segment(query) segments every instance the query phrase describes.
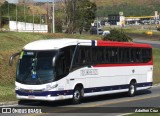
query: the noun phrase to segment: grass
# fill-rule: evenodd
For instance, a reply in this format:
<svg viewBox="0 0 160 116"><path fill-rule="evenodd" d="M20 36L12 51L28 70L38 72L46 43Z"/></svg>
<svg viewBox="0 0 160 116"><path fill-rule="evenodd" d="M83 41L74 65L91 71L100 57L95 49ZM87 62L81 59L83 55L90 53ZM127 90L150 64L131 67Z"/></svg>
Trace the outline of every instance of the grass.
<svg viewBox="0 0 160 116"><path fill-rule="evenodd" d="M14 88L15 88L14 84L9 84L5 85L0 85L0 102L13 101L17 100L16 99L15 92Z"/></svg>
<svg viewBox="0 0 160 116"><path fill-rule="evenodd" d="M19 50L26 44L32 41L43 39L58 38L71 38L88 39L99 39L99 36L91 36L87 35L83 34L85 35L76 34L72 35L73 34L63 34L59 33L53 34L37 33L24 33L8 32L0 32L0 51L14 51Z"/></svg>
<svg viewBox="0 0 160 116"><path fill-rule="evenodd" d="M130 36L134 39L134 38L143 39L154 40L158 40L159 42L160 38L160 31L156 31L156 26L158 25L135 25L137 26L133 25L129 25L131 26L126 26L122 28L119 26L107 26L103 27L103 30L110 30L115 28L120 30L122 29L126 34ZM149 35L146 33L151 31L153 34L151 35Z"/></svg>
<svg viewBox="0 0 160 116"><path fill-rule="evenodd" d="M154 40L152 41L157 40L155 41L160 40L160 32L155 30L154 32L152 29L152 31L149 29L124 29L124 30L127 34L133 38L143 39ZM152 35L149 35L147 34L148 32L152 32Z"/></svg>
<svg viewBox="0 0 160 116"><path fill-rule="evenodd" d="M22 49L24 45L32 41L43 39L58 38L71 38L90 39L100 39L100 36L94 36L83 34L85 35L73 34L62 34L58 33L54 34L34 33L25 33L7 32L0 32L0 102L16 100L14 90L15 73L16 69L16 62L14 62L14 64L11 68L8 64L9 59L10 55ZM159 63L160 55L160 49L154 49L154 71L154 84L159 83L160 83L160 62Z"/></svg>
<svg viewBox="0 0 160 116"><path fill-rule="evenodd" d="M160 49L154 49L153 51L154 63L153 76L153 80L154 84L160 83Z"/></svg>

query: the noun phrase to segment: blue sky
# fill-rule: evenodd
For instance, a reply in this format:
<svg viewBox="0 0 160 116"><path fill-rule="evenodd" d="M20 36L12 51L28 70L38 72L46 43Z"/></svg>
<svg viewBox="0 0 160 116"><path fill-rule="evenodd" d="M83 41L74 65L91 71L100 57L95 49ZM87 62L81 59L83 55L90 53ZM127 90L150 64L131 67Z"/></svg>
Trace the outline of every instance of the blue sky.
<svg viewBox="0 0 160 116"><path fill-rule="evenodd" d="M10 3L16 3L18 1L16 0L5 0L8 1Z"/></svg>
<svg viewBox="0 0 160 116"><path fill-rule="evenodd" d="M45 2L50 1L50 2L54 0L34 0L34 1L39 2ZM10 3L17 3L18 0L5 0L8 1ZM56 1L58 0L55 0Z"/></svg>

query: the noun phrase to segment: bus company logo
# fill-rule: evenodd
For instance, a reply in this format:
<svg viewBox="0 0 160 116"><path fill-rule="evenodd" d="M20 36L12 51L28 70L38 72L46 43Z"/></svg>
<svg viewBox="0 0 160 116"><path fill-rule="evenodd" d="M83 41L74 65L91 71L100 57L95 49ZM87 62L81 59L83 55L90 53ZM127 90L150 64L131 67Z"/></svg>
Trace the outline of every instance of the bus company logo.
<svg viewBox="0 0 160 116"><path fill-rule="evenodd" d="M80 73L81 76L92 75L98 75L98 70L96 69L84 69L86 70L81 70Z"/></svg>
<svg viewBox="0 0 160 116"><path fill-rule="evenodd" d="M11 108L2 108L2 113L11 113Z"/></svg>
<svg viewBox="0 0 160 116"><path fill-rule="evenodd" d="M33 93L33 90L28 90L29 93Z"/></svg>

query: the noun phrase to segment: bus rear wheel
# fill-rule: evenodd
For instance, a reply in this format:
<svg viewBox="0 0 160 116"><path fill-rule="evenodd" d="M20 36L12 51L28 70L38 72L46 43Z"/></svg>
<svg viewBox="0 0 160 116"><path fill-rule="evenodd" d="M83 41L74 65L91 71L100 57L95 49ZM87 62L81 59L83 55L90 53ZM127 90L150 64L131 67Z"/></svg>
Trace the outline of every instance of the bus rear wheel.
<svg viewBox="0 0 160 116"><path fill-rule="evenodd" d="M82 92L83 88L77 87L74 89L72 101L73 104L79 104L81 102L82 98Z"/></svg>
<svg viewBox="0 0 160 116"><path fill-rule="evenodd" d="M128 96L129 95L131 97L135 96L136 92L136 83L132 82L131 82L129 86Z"/></svg>

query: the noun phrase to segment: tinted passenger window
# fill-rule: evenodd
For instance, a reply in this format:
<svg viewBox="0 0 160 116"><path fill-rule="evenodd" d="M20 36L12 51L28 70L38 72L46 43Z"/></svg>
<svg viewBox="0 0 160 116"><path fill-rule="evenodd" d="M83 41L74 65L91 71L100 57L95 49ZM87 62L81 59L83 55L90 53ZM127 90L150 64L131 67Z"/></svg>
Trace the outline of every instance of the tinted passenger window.
<svg viewBox="0 0 160 116"><path fill-rule="evenodd" d="M141 48L131 48L131 62L138 63L142 62L142 55Z"/></svg>
<svg viewBox="0 0 160 116"><path fill-rule="evenodd" d="M130 48L119 48L119 63L129 63L130 61Z"/></svg>
<svg viewBox="0 0 160 116"><path fill-rule="evenodd" d="M63 48L59 51L63 53L63 56L65 60L65 64L64 65L66 66L66 70L69 71L69 70L71 63L73 55L75 48L75 46L71 46ZM62 60L64 63L63 59Z"/></svg>
<svg viewBox="0 0 160 116"><path fill-rule="evenodd" d="M112 48L110 54L110 63L118 63L118 48Z"/></svg>
<svg viewBox="0 0 160 116"><path fill-rule="evenodd" d="M90 50L92 50L90 46L79 46L75 55L74 65L73 63L74 67L75 67L88 65L92 63L92 56L91 55L92 51Z"/></svg>
<svg viewBox="0 0 160 116"><path fill-rule="evenodd" d="M142 49L142 59L143 63L145 63L149 62L152 58L152 49Z"/></svg>

